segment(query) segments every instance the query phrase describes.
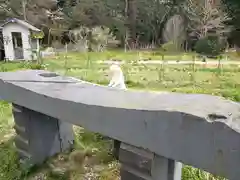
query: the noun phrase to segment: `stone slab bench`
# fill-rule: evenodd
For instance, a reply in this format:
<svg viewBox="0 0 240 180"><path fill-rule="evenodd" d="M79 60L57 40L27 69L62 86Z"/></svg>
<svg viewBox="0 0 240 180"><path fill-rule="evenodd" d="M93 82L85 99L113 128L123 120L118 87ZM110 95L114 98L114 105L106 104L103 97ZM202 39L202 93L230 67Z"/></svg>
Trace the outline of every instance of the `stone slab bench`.
<svg viewBox="0 0 240 180"><path fill-rule="evenodd" d="M121 169L121 180L143 180L147 179L158 180L180 180L182 163L196 167L217 175L225 177L231 180L240 180L240 105L235 102L211 95L193 94L144 92L114 89L90 83L69 77L64 77L44 70L26 70L28 71L6 72L0 73L0 98L13 104L13 113L15 121L16 138L15 143L21 159L27 159L34 164L40 164L48 158L71 147L73 140L73 134L71 125L77 125L121 142L119 153L119 160L122 164Z"/></svg>

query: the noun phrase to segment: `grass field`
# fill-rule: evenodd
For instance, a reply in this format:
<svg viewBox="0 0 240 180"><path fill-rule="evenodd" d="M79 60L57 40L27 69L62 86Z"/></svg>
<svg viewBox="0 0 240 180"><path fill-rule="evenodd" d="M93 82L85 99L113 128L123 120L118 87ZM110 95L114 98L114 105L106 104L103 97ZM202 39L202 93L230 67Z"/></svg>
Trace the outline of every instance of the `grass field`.
<svg viewBox="0 0 240 180"><path fill-rule="evenodd" d="M20 180L24 179L33 180L41 179L54 180L73 180L86 179L113 180L118 179L119 164L114 160L110 154L111 144L108 140L104 140L100 135L88 132L78 127L74 127L75 134L76 138L75 151L71 153L62 154L49 160L42 166L29 170L18 163L17 157L13 143L14 132L12 127L13 121L11 111L11 105L5 102L0 102L0 165L0 179L9 180ZM143 90L166 91L192 93L203 93L217 95L225 97L235 101L240 101L240 68L236 66L227 65L221 68L213 68L209 69L195 65L142 65L131 63L122 64L128 88ZM13 71L21 69L33 69L44 68L48 70L75 77L85 80L104 85L108 83L107 71L108 65L100 64L96 61L111 59L109 58L123 59L128 62L139 59L138 53L106 52L108 53L90 53L86 54L70 53L53 58L45 59L42 66L31 63L0 63L0 71ZM182 180L221 180L224 178L218 178L200 170L188 166L184 166ZM74 156L81 156L88 154L83 163L74 160ZM148 57L147 52L144 56Z"/></svg>

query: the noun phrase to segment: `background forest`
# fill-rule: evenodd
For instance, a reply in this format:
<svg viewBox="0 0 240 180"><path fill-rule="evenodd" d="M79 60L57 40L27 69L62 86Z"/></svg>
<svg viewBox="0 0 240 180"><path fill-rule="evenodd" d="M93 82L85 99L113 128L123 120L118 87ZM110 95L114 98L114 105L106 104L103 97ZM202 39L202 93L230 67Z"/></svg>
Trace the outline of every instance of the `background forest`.
<svg viewBox="0 0 240 180"><path fill-rule="evenodd" d="M198 1L194 0L40 0L0 0L0 17L2 21L14 17L27 20L32 24L43 30L45 34L42 44L48 46L59 46L71 43L75 49L81 49L86 46L89 51L96 51L107 46L114 47L125 47L125 49L151 48L155 48L167 43L173 44L170 48L175 51L190 51L195 50L200 53L204 52L207 55L217 55L226 48L240 46L238 40L240 36L240 1L236 0L202 0Z"/></svg>

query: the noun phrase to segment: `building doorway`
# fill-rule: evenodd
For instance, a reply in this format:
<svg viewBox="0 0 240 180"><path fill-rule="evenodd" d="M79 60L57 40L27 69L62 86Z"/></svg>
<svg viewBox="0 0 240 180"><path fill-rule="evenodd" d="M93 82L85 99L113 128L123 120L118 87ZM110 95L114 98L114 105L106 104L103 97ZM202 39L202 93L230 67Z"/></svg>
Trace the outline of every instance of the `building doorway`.
<svg viewBox="0 0 240 180"><path fill-rule="evenodd" d="M13 46L15 59L24 59L23 49L22 36L21 32L12 32L12 34Z"/></svg>
<svg viewBox="0 0 240 180"><path fill-rule="evenodd" d="M5 56L4 43L3 35L1 31L0 32L0 61L1 61L5 60Z"/></svg>

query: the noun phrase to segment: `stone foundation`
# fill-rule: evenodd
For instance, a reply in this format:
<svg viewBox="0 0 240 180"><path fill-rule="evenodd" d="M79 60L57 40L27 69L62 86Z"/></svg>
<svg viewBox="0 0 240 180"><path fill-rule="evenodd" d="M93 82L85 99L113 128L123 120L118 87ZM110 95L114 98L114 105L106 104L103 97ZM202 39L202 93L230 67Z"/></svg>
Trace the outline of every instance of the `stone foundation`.
<svg viewBox="0 0 240 180"><path fill-rule="evenodd" d="M19 154L21 161L29 160L29 163L34 164L40 164L44 162L47 158L71 148L73 144L74 136L73 132L72 125L51 117L17 105L13 104L13 114L15 122L15 126L14 127L16 132L15 145Z"/></svg>
<svg viewBox="0 0 240 180"><path fill-rule="evenodd" d="M119 153L119 159L121 163L121 168L120 172L121 176L121 180L181 180L181 178L182 164L166 158L158 156L156 156L152 153L142 149L138 148L122 143L121 142L121 147Z"/></svg>

